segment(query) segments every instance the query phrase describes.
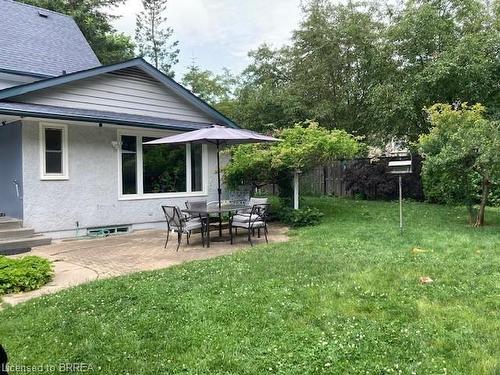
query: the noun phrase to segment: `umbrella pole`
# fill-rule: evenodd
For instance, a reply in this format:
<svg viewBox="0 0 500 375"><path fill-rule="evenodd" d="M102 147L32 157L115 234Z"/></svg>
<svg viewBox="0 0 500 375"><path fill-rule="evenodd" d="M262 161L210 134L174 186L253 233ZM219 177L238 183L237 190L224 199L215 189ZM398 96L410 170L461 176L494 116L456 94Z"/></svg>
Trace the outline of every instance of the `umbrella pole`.
<svg viewBox="0 0 500 375"><path fill-rule="evenodd" d="M218 181L218 201L219 211L221 208L221 190L220 161L220 154L219 141L217 140L217 161ZM219 214L219 237L222 237L222 217L220 211Z"/></svg>

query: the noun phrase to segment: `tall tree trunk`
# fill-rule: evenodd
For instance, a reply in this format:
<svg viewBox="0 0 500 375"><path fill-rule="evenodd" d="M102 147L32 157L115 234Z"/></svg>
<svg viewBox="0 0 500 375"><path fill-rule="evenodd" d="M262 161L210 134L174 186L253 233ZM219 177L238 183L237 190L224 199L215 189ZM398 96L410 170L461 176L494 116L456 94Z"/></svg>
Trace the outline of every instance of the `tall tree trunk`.
<svg viewBox="0 0 500 375"><path fill-rule="evenodd" d="M477 216L476 222L474 226L477 227L483 226L484 224L485 208L486 206L489 193L490 182L487 177L483 177L482 184L482 192L481 201Z"/></svg>

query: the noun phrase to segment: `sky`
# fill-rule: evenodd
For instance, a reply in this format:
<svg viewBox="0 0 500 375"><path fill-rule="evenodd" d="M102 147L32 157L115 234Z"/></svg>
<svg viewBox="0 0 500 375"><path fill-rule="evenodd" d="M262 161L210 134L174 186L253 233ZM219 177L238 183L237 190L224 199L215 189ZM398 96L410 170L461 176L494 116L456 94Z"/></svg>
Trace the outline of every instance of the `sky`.
<svg viewBox="0 0 500 375"><path fill-rule="evenodd" d="M298 25L301 17L300 0L169 0L166 13L168 26L174 28L174 38L179 41L180 52L179 57L179 62L174 68L177 78L181 77L185 70L193 61L202 68L221 73L222 68L227 67L234 73L238 73L245 68L249 61L246 53L263 43L267 43L275 47L279 47L288 42L292 32ZM135 30L135 15L142 10L141 0L126 0L128 1L111 12L122 17L112 22L117 30L133 37Z"/></svg>

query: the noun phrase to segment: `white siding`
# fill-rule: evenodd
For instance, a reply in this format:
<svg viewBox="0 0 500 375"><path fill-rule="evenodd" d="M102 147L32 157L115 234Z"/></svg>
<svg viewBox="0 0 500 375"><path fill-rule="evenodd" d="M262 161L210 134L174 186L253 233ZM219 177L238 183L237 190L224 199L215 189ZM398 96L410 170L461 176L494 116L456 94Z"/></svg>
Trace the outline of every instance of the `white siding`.
<svg viewBox="0 0 500 375"><path fill-rule="evenodd" d="M20 75L5 73L0 72L0 90L15 86L33 82L39 79L37 79L37 78Z"/></svg>
<svg viewBox="0 0 500 375"><path fill-rule="evenodd" d="M133 200L119 200L119 190L118 151L112 147L111 142L117 140L118 129L106 126L102 127L86 125L68 124L69 179L61 181L45 181L40 179L39 124L33 121L23 121L22 129L23 139L22 153L23 157L24 203L24 221L26 226L34 228L38 232L46 232L53 237L66 237L75 236L77 232L76 222L79 224L79 235L87 234L85 228L90 227L124 224L142 228L151 228L158 225L163 226L164 220L160 205L171 204L183 207L186 200L198 200L202 199L215 200L217 196L216 151L215 146L209 146L207 165L207 195L189 196L170 198L152 198ZM145 130L135 129L140 132Z"/></svg>
<svg viewBox="0 0 500 375"><path fill-rule="evenodd" d="M11 87L19 85L20 83L15 82L10 80L2 79L0 77L0 90L2 90Z"/></svg>
<svg viewBox="0 0 500 375"><path fill-rule="evenodd" d="M148 75L136 68L132 68L106 74L38 92L24 95L17 97L16 101L46 105L107 111L140 115L197 122L211 123L215 120L199 110Z"/></svg>

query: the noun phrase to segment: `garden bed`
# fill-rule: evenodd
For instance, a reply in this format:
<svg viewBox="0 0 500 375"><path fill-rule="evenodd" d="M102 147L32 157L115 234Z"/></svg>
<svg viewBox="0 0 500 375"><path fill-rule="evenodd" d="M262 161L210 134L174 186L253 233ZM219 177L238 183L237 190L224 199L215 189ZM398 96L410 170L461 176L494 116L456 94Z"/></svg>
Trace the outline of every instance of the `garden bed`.
<svg viewBox="0 0 500 375"><path fill-rule="evenodd" d="M50 281L53 275L53 270L50 262L43 258L35 256L26 256L19 258L14 258L0 255L0 296L4 294L30 291L38 288Z"/></svg>

